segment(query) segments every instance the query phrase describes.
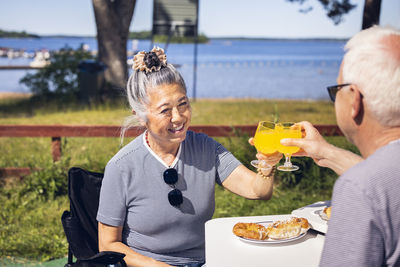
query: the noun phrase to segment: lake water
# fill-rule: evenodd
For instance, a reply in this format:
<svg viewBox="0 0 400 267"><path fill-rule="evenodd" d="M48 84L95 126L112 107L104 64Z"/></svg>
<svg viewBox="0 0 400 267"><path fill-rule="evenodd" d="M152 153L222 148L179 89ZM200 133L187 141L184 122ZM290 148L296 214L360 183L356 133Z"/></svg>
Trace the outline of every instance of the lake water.
<svg viewBox="0 0 400 267"><path fill-rule="evenodd" d="M338 71L343 54L344 41L318 40L225 40L213 39L208 44L198 44L198 60L196 98L248 98L299 99L328 99L326 86L335 84ZM50 50L55 50L65 47L77 48L83 43L88 44L91 50L97 50L97 42L95 38L50 38L28 39L0 38L0 47L6 47L18 49L24 49L31 52L44 48ZM187 84L189 97L193 96L193 58L194 44L169 44L167 54L169 62L180 65L179 70L182 74ZM1 70L0 75L0 92L27 92L28 89L19 84L19 80L29 71L21 70ZM29 65L29 60L24 58L12 59L0 58L0 65ZM150 41L145 40L138 43L138 50L148 50L150 46ZM128 41L127 49L132 51L132 44ZM161 43L160 48L165 46Z"/></svg>

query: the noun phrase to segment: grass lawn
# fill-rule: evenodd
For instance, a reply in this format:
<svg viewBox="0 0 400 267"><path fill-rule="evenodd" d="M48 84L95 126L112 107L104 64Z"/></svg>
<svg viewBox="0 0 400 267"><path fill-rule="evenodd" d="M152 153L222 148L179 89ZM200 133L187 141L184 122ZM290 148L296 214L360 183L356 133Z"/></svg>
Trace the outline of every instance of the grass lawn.
<svg viewBox="0 0 400 267"><path fill-rule="evenodd" d="M229 125L248 124L256 124L261 120L272 120L278 115L280 121L298 121L307 120L316 124L336 124L333 104L327 101L262 100L247 99L239 100L212 100L200 99L191 103L192 109L192 124L225 124ZM0 99L0 124L88 124L93 125L98 124L119 125L123 122L124 118L130 115L130 111L126 103L122 100L104 104L90 108L82 107L75 103L71 104L67 104L60 101L59 103L51 103L31 102L27 99L18 99L14 100L6 99Z"/></svg>
<svg viewBox="0 0 400 267"><path fill-rule="evenodd" d="M93 171L103 171L105 164L119 149L119 138L62 138L63 160L53 165L51 157L50 138L0 138L0 167L23 166L38 167L44 169L27 177L22 181L11 179L1 180L0 193L0 265L9 266L24 259L25 263L35 261L45 261L66 257L67 246L60 220L62 212L69 207L66 191L66 171L73 166L80 166ZM278 172L273 198L269 201L246 200L216 186L216 208L214 217L262 215L290 213L294 209L321 200L330 199L333 184L337 177L332 171L316 166L311 159L294 159L295 163L301 166L301 170L293 173ZM315 124L335 124L334 105L325 101L252 100L198 100L192 103L193 112L192 124L222 124L226 125L255 124L261 120L272 120L277 117L282 121L298 121L307 120ZM131 115L124 101L109 102L92 108L82 107L78 105L60 101L44 103L27 99L0 99L0 124L97 124L120 125L125 117ZM229 138L216 138L246 166L255 155L255 149L247 143L248 135ZM327 140L336 145L356 151L343 137L332 137ZM133 140L126 138L125 143Z"/></svg>
<svg viewBox="0 0 400 267"><path fill-rule="evenodd" d="M26 259L20 259L14 258L6 259L8 258L2 259L0 259L0 266L7 267L60 267L64 266L67 262L68 261L67 257L63 258L44 262L30 261Z"/></svg>

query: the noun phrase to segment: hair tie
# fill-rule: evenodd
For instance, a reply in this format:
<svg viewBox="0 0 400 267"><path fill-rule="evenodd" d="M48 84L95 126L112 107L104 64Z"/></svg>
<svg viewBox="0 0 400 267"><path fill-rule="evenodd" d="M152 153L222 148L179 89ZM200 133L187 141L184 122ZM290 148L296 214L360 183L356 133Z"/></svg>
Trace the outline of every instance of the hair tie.
<svg viewBox="0 0 400 267"><path fill-rule="evenodd" d="M133 69L135 70L144 71L148 73L155 71L159 71L162 67L167 65L167 61L166 56L163 49L158 47L154 47L150 52L147 52L143 51L139 52L134 56L134 60Z"/></svg>

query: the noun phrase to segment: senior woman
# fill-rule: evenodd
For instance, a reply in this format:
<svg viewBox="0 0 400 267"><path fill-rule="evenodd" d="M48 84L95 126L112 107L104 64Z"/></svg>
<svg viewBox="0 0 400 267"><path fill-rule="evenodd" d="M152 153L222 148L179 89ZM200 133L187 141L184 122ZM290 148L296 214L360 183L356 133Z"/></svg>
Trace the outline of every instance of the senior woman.
<svg viewBox="0 0 400 267"><path fill-rule="evenodd" d="M134 59L134 71L127 82L127 96L134 115L146 129L144 133L136 138L120 150L107 164L101 190L97 219L99 223L99 251L117 251L126 254L125 260L129 266L202 266L205 261L205 248L204 223L212 218L215 206L214 192L216 182L235 194L251 199L270 199L273 189L273 172L271 168L263 172L256 173L249 170L221 145L204 134L188 131L191 119L191 109L184 81L178 71L167 61L163 49L155 48L149 52L139 52ZM268 158L270 164L275 165L282 156L277 154Z"/></svg>

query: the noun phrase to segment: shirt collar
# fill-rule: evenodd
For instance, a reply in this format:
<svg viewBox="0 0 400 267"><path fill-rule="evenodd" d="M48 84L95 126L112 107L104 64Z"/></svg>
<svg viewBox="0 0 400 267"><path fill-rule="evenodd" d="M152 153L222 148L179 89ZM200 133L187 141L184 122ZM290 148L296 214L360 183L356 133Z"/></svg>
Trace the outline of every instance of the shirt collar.
<svg viewBox="0 0 400 267"><path fill-rule="evenodd" d="M174 168L178 161L180 156L181 152L182 143L180 143L177 154L174 160L171 165L172 166L169 166L153 151L147 143L146 141L146 137L147 129L143 134L143 143L144 145L151 154L162 164L167 168Z"/></svg>

